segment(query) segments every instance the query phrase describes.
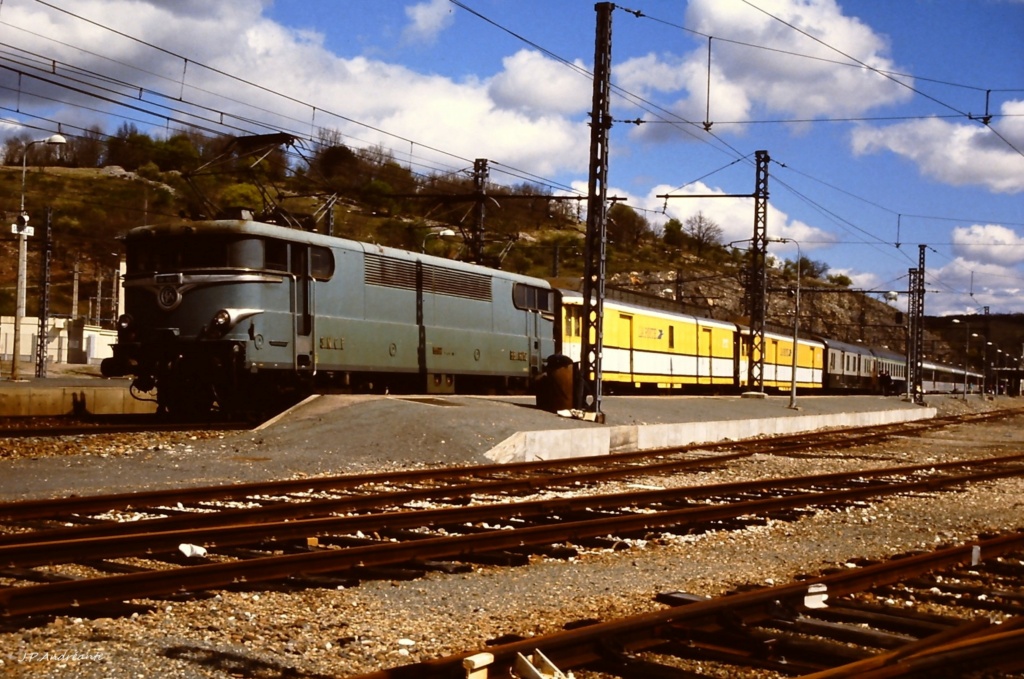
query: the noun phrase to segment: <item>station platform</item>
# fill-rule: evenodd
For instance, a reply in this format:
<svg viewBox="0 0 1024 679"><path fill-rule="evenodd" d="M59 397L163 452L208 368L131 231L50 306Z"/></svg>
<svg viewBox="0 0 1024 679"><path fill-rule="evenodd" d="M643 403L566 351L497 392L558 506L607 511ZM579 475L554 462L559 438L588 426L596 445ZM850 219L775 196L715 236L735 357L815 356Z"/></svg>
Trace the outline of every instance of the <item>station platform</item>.
<svg viewBox="0 0 1024 679"><path fill-rule="evenodd" d="M0 380L0 417L49 417L80 413L87 413L95 415L142 414L156 412L156 404L151 401L143 401L133 398L129 390L130 379L109 379L94 377L57 376L44 378L30 377L20 381Z"/></svg>
<svg viewBox="0 0 1024 679"><path fill-rule="evenodd" d="M281 445L324 447L329 441L345 441L350 447L375 448L390 442L396 447L437 458L484 463L502 463L599 455L810 431L830 427L866 427L935 417L937 408L913 404L898 397L862 396L810 396L799 398L793 409L788 395L756 398L695 396L606 397L602 403L604 424L564 417L535 408L533 397L416 396L404 397L314 396L258 428L267 441L275 440Z"/></svg>
<svg viewBox="0 0 1024 679"><path fill-rule="evenodd" d="M974 401L964 402L945 395L928 395L925 407L894 397L866 396L797 396L798 410L790 409L788 395L751 399L736 396L604 397L604 424L565 418L536 408L533 397L327 395L315 396L253 429L196 435L151 435L138 448L118 444L114 453L75 442L60 454L35 455L31 450L0 452L0 501L32 497L53 497L220 484L444 466L467 466L603 454L836 427L867 426L935 417L938 405L944 414L953 406L974 407ZM81 383L62 385L58 381L52 388L82 390ZM10 392L24 385L8 385L0 390Z"/></svg>

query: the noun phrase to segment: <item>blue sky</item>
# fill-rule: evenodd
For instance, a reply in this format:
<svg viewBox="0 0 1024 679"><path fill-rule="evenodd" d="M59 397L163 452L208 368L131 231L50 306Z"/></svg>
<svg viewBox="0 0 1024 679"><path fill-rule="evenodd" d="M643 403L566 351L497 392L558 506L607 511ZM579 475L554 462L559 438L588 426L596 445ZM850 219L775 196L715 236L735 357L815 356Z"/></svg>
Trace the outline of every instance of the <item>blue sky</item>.
<svg viewBox="0 0 1024 679"><path fill-rule="evenodd" d="M641 0L612 13L613 118L621 121L610 131L609 194L624 197L655 225L701 211L722 226L728 241L751 237L752 201L733 199L658 199L658 194L750 193L754 184L753 152L762 148L771 154L769 237L795 239L804 254L850 276L860 288L905 290L907 270L918 263L918 244L927 244L926 314L1024 311L1024 0ZM586 189L595 7L590 0L449 0L356 2L339 0L75 0L5 0L0 7L0 43L11 49L1 62L24 70L28 52L85 71L154 90L225 113L234 126L258 132L280 129L312 138L320 127L336 130L350 146L381 145L418 170L445 172L469 169L475 157L491 160L491 181L512 184L532 175L556 187ZM7 125L43 124L26 113L61 122L64 130L98 122L111 132L126 117L160 135L176 124L165 119L65 92L54 102L38 99L39 84L0 73ZM793 258L794 245L771 244L772 254ZM710 100L708 96L708 36L712 36Z"/></svg>

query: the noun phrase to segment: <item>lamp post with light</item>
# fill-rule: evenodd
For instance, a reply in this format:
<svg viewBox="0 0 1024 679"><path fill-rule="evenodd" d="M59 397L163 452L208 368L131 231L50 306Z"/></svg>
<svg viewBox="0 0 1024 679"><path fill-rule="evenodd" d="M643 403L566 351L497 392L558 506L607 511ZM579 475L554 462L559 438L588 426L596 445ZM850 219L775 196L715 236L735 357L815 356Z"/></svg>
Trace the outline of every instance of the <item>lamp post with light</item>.
<svg viewBox="0 0 1024 679"><path fill-rule="evenodd" d="M16 287L16 307L14 321L13 354L12 360L11 381L18 381L20 377L19 358L21 346L21 328L22 320L25 315L27 251L27 239L32 233L32 229L28 225L29 217L25 210L26 177L27 173L27 158L30 148L37 144L46 144L54 146L60 146L67 143L66 138L58 133L47 138L29 142L23 150L23 164L20 208L16 224L12 226L12 232L16 233L18 238L18 263Z"/></svg>
<svg viewBox="0 0 1024 679"><path fill-rule="evenodd" d="M426 234L421 245L421 253L425 253L427 241L432 238L437 238L441 239L450 238L459 235L452 229L448 228L444 228L437 231L433 231Z"/></svg>
<svg viewBox="0 0 1024 679"><path fill-rule="evenodd" d="M965 328L965 345L964 368L964 393L963 398L966 402L968 390L969 355L970 339L971 336L969 323L963 321ZM961 324L960 319L953 319L952 323L957 324ZM975 333L973 336L978 337Z"/></svg>

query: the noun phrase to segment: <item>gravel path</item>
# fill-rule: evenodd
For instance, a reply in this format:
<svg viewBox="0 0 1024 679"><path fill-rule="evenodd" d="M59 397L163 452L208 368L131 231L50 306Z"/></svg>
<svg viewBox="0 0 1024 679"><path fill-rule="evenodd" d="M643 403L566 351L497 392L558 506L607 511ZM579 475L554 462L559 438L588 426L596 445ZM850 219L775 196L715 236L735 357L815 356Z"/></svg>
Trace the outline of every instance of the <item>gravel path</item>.
<svg viewBox="0 0 1024 679"><path fill-rule="evenodd" d="M369 581L352 588L293 592L225 592L203 602L158 602L156 611L125 619L60 617L38 628L0 633L0 675L7 677L127 678L146 677L303 677L342 676L483 647L486 640L508 634L531 635L557 630L565 623L587 618L607 619L658 609L652 597L661 590L681 590L715 596L746 584L779 583L860 557L876 558L963 541L988 531L1024 528L1024 479L989 482L962 492L891 498L864 508L817 512L793 522L775 522L743 530L690 536L653 535L623 551L590 550L569 561L535 557L528 567L511 569L483 567L458 575L433 574L412 582ZM1023 415L1012 420L978 425L858 449L855 457L824 451L812 459L757 456L730 466L727 470L645 481L650 484L697 485L789 474L812 474L868 466L885 466L1021 452ZM942 400L943 412L1017 405L1012 399L999 402Z"/></svg>

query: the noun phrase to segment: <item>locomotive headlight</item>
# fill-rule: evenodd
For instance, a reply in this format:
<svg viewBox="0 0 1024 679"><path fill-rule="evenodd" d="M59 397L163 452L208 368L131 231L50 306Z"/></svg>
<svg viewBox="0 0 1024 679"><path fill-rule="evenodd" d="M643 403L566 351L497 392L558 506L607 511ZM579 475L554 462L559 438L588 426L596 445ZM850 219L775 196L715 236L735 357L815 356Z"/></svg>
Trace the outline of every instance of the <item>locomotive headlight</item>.
<svg viewBox="0 0 1024 679"><path fill-rule="evenodd" d="M124 332L130 329L134 325L134 320L132 316L128 314L123 314L118 317L117 322L117 330Z"/></svg>
<svg viewBox="0 0 1024 679"><path fill-rule="evenodd" d="M261 313L262 309L246 309L227 308L217 311L212 317L207 330L207 337L218 338L226 334L241 321L254 315Z"/></svg>
<svg viewBox="0 0 1024 679"><path fill-rule="evenodd" d="M230 327L232 320L231 315L227 310L221 309L213 316L211 327L213 329L222 332Z"/></svg>

